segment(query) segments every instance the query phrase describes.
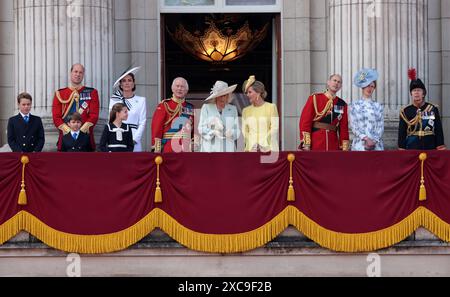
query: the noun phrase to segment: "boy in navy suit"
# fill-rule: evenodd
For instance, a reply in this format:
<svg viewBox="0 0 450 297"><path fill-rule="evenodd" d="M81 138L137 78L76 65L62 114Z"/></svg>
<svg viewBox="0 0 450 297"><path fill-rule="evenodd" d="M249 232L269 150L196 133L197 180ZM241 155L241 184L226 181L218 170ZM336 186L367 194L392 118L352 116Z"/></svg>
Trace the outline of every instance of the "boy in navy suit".
<svg viewBox="0 0 450 297"><path fill-rule="evenodd" d="M32 106L32 96L27 93L22 93L18 95L17 99L19 110L19 114L9 119L7 128L8 144L13 152L24 153L41 152L45 143L45 134L41 118L30 114Z"/></svg>
<svg viewBox="0 0 450 297"><path fill-rule="evenodd" d="M68 126L71 130L71 132L63 136L62 141L61 152L93 152L89 135L84 133L80 131L82 124L82 116L78 112L74 112L69 118Z"/></svg>

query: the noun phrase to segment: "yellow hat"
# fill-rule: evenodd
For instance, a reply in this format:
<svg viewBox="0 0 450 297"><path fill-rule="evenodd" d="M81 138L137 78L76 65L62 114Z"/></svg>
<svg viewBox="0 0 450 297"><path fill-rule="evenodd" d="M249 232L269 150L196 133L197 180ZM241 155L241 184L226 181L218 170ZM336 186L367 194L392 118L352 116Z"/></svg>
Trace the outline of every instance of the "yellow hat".
<svg viewBox="0 0 450 297"><path fill-rule="evenodd" d="M243 86L243 90L245 94L246 94L248 90L256 81L256 77L253 75L249 77L249 79L244 82Z"/></svg>

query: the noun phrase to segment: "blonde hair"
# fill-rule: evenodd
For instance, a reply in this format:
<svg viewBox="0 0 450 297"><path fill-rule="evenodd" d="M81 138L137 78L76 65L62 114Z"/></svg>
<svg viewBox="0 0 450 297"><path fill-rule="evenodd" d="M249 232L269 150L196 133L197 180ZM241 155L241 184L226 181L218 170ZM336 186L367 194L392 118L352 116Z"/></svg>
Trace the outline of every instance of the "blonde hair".
<svg viewBox="0 0 450 297"><path fill-rule="evenodd" d="M265 85L261 82L259 81L255 81L249 88L251 87L257 93L261 95L261 98L265 100L267 98L268 94L266 90Z"/></svg>

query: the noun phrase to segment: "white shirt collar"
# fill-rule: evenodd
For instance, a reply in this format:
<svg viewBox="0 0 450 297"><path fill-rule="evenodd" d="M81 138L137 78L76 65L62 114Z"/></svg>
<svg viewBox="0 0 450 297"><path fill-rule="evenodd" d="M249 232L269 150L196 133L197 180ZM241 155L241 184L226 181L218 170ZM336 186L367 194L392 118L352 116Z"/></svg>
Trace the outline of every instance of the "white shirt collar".
<svg viewBox="0 0 450 297"><path fill-rule="evenodd" d="M27 114L22 114L24 113L19 112L22 117L24 118L26 116L30 117L31 115L31 113Z"/></svg>

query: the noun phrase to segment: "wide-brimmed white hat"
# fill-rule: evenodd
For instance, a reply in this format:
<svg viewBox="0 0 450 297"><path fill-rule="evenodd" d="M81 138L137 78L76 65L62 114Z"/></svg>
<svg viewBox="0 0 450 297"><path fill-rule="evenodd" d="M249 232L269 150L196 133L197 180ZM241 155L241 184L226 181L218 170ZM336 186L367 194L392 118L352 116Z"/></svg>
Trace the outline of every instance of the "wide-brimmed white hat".
<svg viewBox="0 0 450 297"><path fill-rule="evenodd" d="M217 98L221 96L222 96L233 93L237 87L237 84L232 86L228 86L228 83L221 81L217 81L211 91L211 95L204 101L208 103ZM232 96L229 96L229 100L228 98L229 103L233 100Z"/></svg>
<svg viewBox="0 0 450 297"><path fill-rule="evenodd" d="M141 67L139 66L130 69L124 72L117 80L114 84L113 88L115 89L116 88L120 85L121 80L125 78L128 75L132 73L134 75L139 71Z"/></svg>

